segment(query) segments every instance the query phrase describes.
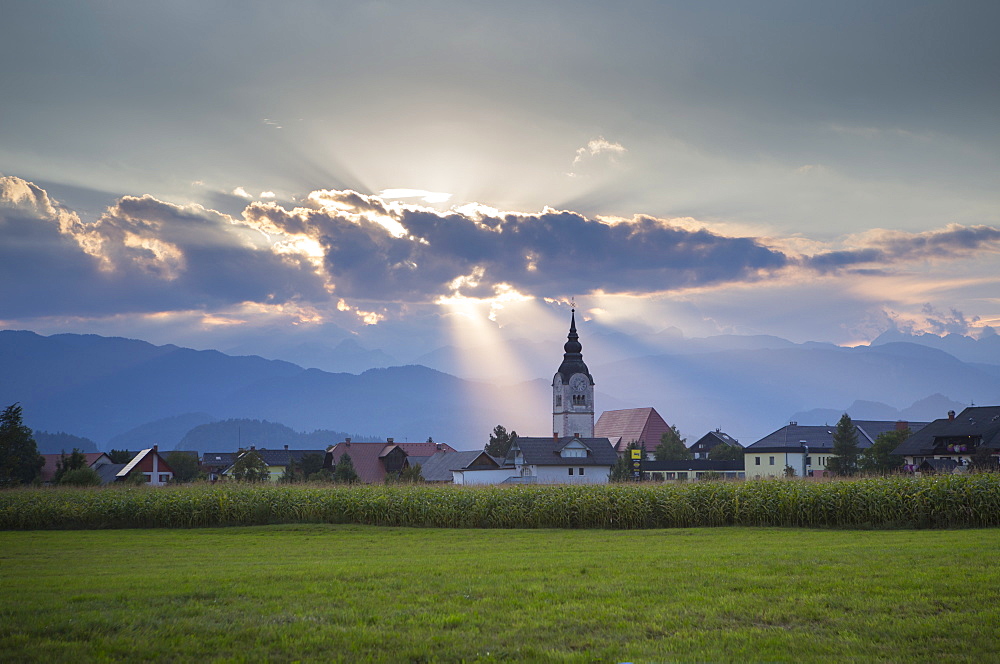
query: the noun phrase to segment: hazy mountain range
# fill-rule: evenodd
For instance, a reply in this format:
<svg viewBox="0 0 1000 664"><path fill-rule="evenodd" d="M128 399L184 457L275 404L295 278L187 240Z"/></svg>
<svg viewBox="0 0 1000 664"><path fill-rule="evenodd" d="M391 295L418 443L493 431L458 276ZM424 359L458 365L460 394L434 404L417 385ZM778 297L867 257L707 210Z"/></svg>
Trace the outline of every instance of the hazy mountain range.
<svg viewBox="0 0 1000 664"><path fill-rule="evenodd" d="M163 449L186 448L181 443L194 428L232 418L267 420L301 432L356 432L356 436L447 442L460 449L482 448L496 423L529 435L545 435L551 426L549 381L561 361L562 340L509 342L508 349L533 376L513 372L497 378L467 358L488 357L491 349L443 347L421 358L424 364L363 369L366 361L378 365L390 360L388 354L353 343L314 349L318 365L350 361L359 373L335 373L275 359L200 351L119 338L65 334L44 337L29 331L0 331L0 362L5 378L0 384L0 405L21 402L27 425L44 432L61 432L94 440L99 449L136 449L158 443ZM1000 338L887 334L867 346L848 348L816 343L797 344L775 337L724 336L691 340L667 330L651 340L611 333L587 336L583 352L597 384L598 411L652 405L692 442L709 430L720 428L747 445L793 419L803 424L830 424L845 410L858 419L932 420L973 402L984 405L1000 403ZM217 449L211 436L198 438L198 446ZM309 348L297 348L304 364L309 360ZM218 442L229 444L230 432Z"/></svg>

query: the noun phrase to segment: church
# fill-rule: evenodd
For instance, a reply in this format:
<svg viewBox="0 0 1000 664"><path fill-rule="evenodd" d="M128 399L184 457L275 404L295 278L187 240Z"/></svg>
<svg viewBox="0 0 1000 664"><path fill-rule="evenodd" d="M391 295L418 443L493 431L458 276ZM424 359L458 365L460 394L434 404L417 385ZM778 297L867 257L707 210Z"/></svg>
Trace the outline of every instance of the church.
<svg viewBox="0 0 1000 664"><path fill-rule="evenodd" d="M552 435L548 437L519 437L511 447L505 460L505 467L513 466L517 474L509 481L520 483L607 483L618 456L607 437L594 437L595 421L594 379L584 361L573 309L563 359L552 380Z"/></svg>

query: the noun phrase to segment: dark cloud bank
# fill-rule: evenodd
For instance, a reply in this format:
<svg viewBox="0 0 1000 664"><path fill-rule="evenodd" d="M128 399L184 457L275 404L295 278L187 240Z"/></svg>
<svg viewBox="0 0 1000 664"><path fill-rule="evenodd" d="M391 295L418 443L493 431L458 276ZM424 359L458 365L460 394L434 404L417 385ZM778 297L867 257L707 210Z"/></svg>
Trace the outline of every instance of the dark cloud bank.
<svg viewBox="0 0 1000 664"><path fill-rule="evenodd" d="M314 191L311 207L287 209L272 203L251 203L239 219L195 205L181 206L146 197L123 197L95 223L86 223L48 198L44 190L17 177L0 178L0 277L7 286L0 295L4 318L50 315L92 315L179 310L202 310L248 302L279 305L290 302L335 303L339 298L388 302L429 302L446 295L489 297L505 285L529 295L557 297L599 291L607 293L648 293L758 280L784 270L805 269L820 273L863 266L876 269L905 259L963 257L978 251L996 251L1000 242L1000 230L990 227L955 227L916 235L881 231L865 237L864 247L803 257L791 255L752 237L727 237L705 230L690 230L647 216L611 223L552 209L533 214L473 210L444 212L390 203L351 191ZM300 249L303 240L314 248L312 257Z"/></svg>

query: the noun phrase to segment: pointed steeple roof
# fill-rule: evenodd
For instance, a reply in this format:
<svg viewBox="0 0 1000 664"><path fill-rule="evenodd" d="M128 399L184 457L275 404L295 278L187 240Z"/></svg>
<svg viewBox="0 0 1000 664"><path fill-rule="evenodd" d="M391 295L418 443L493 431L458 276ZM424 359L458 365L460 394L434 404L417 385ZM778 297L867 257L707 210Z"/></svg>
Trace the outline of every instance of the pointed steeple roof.
<svg viewBox="0 0 1000 664"><path fill-rule="evenodd" d="M571 376L578 373L585 374L593 386L594 382L589 370L582 357L582 345L579 341L579 336L576 329L575 320L575 309L571 309L571 323L567 340L564 346L564 359L558 370L564 384L568 383Z"/></svg>

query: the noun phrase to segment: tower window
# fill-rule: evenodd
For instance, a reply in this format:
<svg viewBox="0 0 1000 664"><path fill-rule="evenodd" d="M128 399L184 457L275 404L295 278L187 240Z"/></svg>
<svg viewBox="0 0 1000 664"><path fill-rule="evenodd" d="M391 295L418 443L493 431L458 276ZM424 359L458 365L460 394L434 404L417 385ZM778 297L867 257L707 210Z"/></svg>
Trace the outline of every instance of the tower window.
<svg viewBox="0 0 1000 664"><path fill-rule="evenodd" d="M586 399L585 395L573 395L572 397L573 401L573 405L586 405Z"/></svg>
<svg viewBox="0 0 1000 664"><path fill-rule="evenodd" d="M556 395L555 400L555 405L558 407L562 406L562 396L560 395Z"/></svg>

